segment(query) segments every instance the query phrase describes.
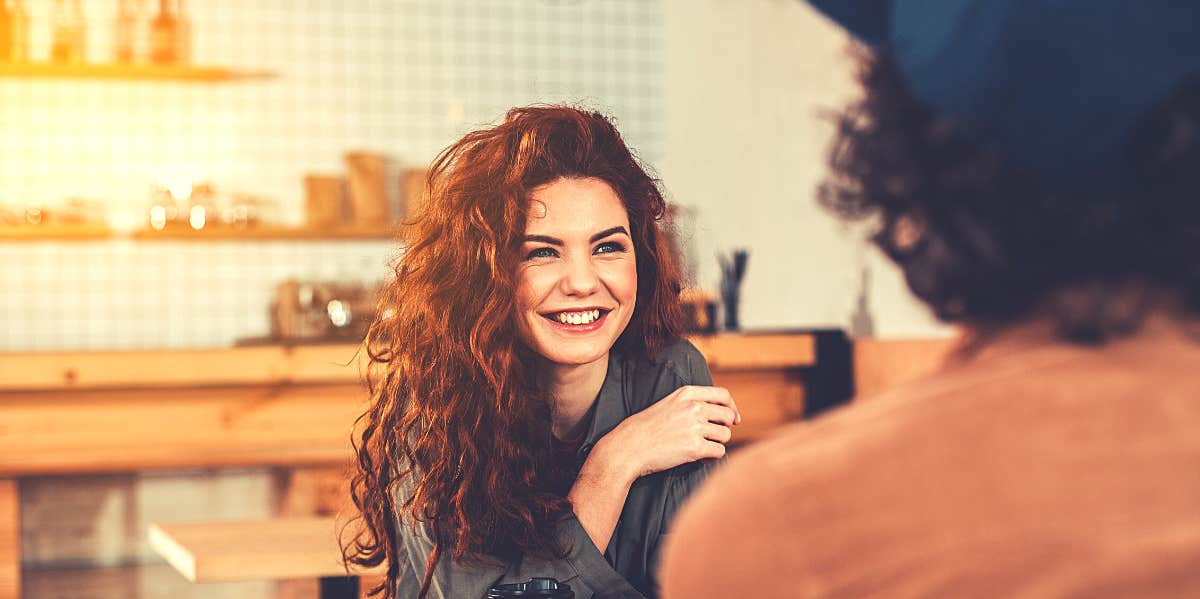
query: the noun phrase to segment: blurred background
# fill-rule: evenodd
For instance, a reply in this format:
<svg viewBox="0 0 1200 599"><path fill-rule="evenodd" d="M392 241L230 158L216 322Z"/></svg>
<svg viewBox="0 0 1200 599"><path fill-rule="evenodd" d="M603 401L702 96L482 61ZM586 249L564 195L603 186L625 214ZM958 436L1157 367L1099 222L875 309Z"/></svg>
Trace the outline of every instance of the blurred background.
<svg viewBox="0 0 1200 599"><path fill-rule="evenodd" d="M794 0L164 0L5 0L0 27L0 356L100 354L117 350L163 352L356 339L395 247L392 225L416 205L412 183L437 152L467 131L498 120L509 106L564 101L609 113L641 159L658 173L673 204L694 288L717 295L721 276L716 257L742 247L748 254L738 316L744 331L840 329L859 339L943 338L950 334L911 298L897 272L855 232L822 212L814 198L832 128L824 116L855 96L846 38L802 3ZM18 482L21 597L258 597L300 592L266 581L195 587L164 565L145 542L147 522L167 514L176 520L265 517L277 513L304 479L265 466L47 473L11 467L6 475ZM0 438L14 429L5 427L6 400L0 397ZM209 376L197 359L194 377Z"/></svg>

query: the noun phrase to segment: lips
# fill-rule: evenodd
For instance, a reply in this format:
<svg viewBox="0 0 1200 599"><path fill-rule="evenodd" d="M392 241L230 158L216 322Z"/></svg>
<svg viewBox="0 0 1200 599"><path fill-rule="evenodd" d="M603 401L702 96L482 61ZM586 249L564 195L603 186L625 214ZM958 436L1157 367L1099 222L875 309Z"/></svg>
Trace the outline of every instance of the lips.
<svg viewBox="0 0 1200 599"><path fill-rule="evenodd" d="M612 309L599 306L586 306L588 307L569 308L558 310L552 310L539 312L540 315L547 319L568 324L584 324L588 321L593 320L612 310Z"/></svg>
<svg viewBox="0 0 1200 599"><path fill-rule="evenodd" d="M599 329L604 323L611 310L597 307L582 308L541 313L539 314L556 330L568 333L587 333Z"/></svg>

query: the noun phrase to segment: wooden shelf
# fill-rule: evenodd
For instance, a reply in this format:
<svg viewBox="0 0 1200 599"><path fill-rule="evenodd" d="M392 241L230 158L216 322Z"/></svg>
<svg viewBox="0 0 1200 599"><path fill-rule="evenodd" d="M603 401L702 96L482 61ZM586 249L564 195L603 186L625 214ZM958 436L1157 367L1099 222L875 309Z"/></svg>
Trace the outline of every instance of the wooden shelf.
<svg viewBox="0 0 1200 599"><path fill-rule="evenodd" d="M395 235L394 224L376 227L345 227L333 229L317 229L275 226L257 226L240 229L224 227L205 228L199 231L184 227L168 229L160 231L144 230L133 233L132 238L140 240L189 240L193 241L236 240L381 240L392 239Z"/></svg>
<svg viewBox="0 0 1200 599"><path fill-rule="evenodd" d="M91 224L66 224L15 226L0 226L0 241L61 241L106 239L113 236L113 232L107 225L95 223Z"/></svg>
<svg viewBox="0 0 1200 599"><path fill-rule="evenodd" d="M349 227L326 230L272 226L260 226L243 229L225 228L214 228L197 231L189 228L180 228L161 231L145 230L127 234L116 232L104 224L75 225L0 226L0 242L67 241L99 240L126 237L141 241L165 240L206 241L261 241L284 240L334 241L345 240L389 240L395 237L395 226L365 227Z"/></svg>
<svg viewBox="0 0 1200 599"><path fill-rule="evenodd" d="M268 71L237 70L223 67L191 65L97 64L67 64L36 62L23 63L0 63L0 78L27 78L105 80L168 81L214 83L241 80L274 78L275 74Z"/></svg>

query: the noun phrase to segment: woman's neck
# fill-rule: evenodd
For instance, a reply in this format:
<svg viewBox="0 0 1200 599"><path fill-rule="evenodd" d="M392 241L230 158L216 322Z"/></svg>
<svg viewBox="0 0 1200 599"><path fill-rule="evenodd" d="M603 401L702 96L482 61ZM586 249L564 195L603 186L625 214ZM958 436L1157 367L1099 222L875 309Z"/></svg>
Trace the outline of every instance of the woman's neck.
<svg viewBox="0 0 1200 599"><path fill-rule="evenodd" d="M579 365L550 365L548 376L549 391L553 398L552 413L552 431L556 438L567 439L579 436L585 424L584 418L595 401L607 374L608 364L608 354L590 363Z"/></svg>

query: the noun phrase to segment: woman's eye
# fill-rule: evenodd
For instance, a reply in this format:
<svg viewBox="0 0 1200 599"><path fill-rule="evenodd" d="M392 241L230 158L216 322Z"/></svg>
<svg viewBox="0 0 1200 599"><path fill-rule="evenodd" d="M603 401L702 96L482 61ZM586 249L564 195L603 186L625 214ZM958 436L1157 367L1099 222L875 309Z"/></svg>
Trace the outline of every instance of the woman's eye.
<svg viewBox="0 0 1200 599"><path fill-rule="evenodd" d="M600 254L601 253L616 253L625 251L625 246L620 243L613 241L615 242L606 242L599 245L595 248L594 253Z"/></svg>
<svg viewBox="0 0 1200 599"><path fill-rule="evenodd" d="M540 247L530 251L525 258L528 260L540 258L549 258L554 257L558 254L553 248L547 247Z"/></svg>

